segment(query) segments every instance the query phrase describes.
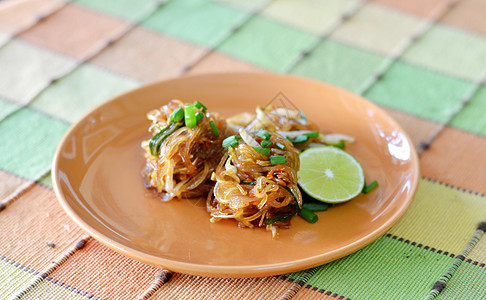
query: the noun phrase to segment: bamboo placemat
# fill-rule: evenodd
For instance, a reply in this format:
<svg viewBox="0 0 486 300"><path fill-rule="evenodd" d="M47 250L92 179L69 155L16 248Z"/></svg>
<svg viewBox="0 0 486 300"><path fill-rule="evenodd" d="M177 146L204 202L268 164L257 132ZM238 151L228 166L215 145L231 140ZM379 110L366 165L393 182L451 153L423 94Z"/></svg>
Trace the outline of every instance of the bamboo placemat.
<svg viewBox="0 0 486 300"><path fill-rule="evenodd" d="M486 241L484 237L486 212L486 2L482 0L380 0L372 1L350 0L171 0L167 1L99 0L64 1L58 0L0 0L0 299L11 299L486 299ZM112 251L84 233L63 212L52 190L50 168L54 150L69 126L95 106L115 95L147 83L183 75L225 71L281 72L323 80L360 94L381 106L399 122L411 137L420 156L422 177L415 200L406 215L387 233L365 248L341 259L309 270L274 277L235 279L207 278L174 273L135 261Z"/></svg>

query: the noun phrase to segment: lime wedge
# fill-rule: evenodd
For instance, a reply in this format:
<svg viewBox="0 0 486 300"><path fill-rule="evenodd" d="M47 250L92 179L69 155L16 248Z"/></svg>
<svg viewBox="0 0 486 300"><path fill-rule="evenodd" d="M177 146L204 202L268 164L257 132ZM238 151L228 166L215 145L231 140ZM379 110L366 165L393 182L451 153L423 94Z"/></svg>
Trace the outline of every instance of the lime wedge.
<svg viewBox="0 0 486 300"><path fill-rule="evenodd" d="M298 173L300 187L309 195L318 200L329 203L339 203L347 201L357 196L362 192L365 181L364 172L360 163L350 154L338 148L330 146L309 148L300 154L300 169Z"/></svg>

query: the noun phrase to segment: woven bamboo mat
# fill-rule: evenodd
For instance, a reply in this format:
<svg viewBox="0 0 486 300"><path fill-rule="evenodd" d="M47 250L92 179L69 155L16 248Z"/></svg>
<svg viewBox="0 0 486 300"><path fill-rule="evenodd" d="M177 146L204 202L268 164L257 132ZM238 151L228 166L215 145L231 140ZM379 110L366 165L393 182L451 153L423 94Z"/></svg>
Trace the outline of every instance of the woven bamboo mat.
<svg viewBox="0 0 486 300"><path fill-rule="evenodd" d="M486 299L486 222L486 32L486 2L482 0L380 0L372 1L350 0L172 0L166 1L104 0L0 0L0 299ZM415 200L406 215L388 233L358 252L322 266L282 276L240 279L207 278L174 273L135 261L112 251L84 233L63 212L52 190L50 168L54 150L69 126L95 106L115 95L147 83L183 75L218 71L280 72L313 78L337 85L361 95L380 105L398 121L411 137L420 156L422 177Z"/></svg>

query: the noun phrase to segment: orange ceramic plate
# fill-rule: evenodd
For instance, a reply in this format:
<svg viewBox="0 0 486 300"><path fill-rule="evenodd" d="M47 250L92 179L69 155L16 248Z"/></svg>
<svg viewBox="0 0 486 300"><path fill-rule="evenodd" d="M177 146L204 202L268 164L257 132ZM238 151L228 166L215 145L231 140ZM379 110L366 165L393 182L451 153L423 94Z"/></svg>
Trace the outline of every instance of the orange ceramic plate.
<svg viewBox="0 0 486 300"><path fill-rule="evenodd" d="M394 120L372 103L341 89L308 79L274 74L212 74L174 79L157 83L126 93L96 108L71 128L58 147L53 164L53 178L54 188L64 209L77 224L96 239L113 249L132 258L178 272L205 276L240 277L272 275L292 272L325 263L349 254L374 241L396 223L409 207L417 187L419 175L417 156L407 135ZM149 138L147 112L163 105L174 98L189 102L200 100L210 109L226 117L241 112L254 112L256 106L264 106L271 102L275 106L294 106L300 109L324 131L342 133L356 137L356 142L346 148L363 164L367 181L379 180L379 189L319 214L319 222L311 224L298 217L293 218L290 229L279 231L278 239L272 239L271 233L263 229L239 229L234 221L227 220L212 224L206 211L204 199L180 200L162 203L149 191L145 189L141 171L144 166L143 152L140 146L142 140Z"/></svg>

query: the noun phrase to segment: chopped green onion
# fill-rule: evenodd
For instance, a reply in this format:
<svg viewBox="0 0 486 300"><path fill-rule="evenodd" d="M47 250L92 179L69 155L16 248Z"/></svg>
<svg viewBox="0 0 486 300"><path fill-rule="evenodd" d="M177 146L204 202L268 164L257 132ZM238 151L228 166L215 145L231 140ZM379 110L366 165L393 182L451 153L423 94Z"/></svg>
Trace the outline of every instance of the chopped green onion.
<svg viewBox="0 0 486 300"><path fill-rule="evenodd" d="M264 129L260 129L256 134L258 136L266 140L269 140L271 136L271 135L268 131Z"/></svg>
<svg viewBox="0 0 486 300"><path fill-rule="evenodd" d="M337 148L344 149L345 147L345 143L346 142L342 141L340 143L332 145L329 145Z"/></svg>
<svg viewBox="0 0 486 300"><path fill-rule="evenodd" d="M194 104L184 105L185 124L186 126L190 128L194 128L197 124L196 116L195 105Z"/></svg>
<svg viewBox="0 0 486 300"><path fill-rule="evenodd" d="M272 165L286 163L287 161L287 157L285 156L275 155L270 157L270 164Z"/></svg>
<svg viewBox="0 0 486 300"><path fill-rule="evenodd" d="M282 150L286 150L286 148L283 144L276 142L275 145L276 147Z"/></svg>
<svg viewBox="0 0 486 300"><path fill-rule="evenodd" d="M301 135L297 136L293 141L292 140L293 144L297 144L304 143L307 141L308 141L309 137L306 135Z"/></svg>
<svg viewBox="0 0 486 300"><path fill-rule="evenodd" d="M212 119L209 123L212 130L215 136L218 137L220 136L219 132L213 120Z"/></svg>
<svg viewBox="0 0 486 300"><path fill-rule="evenodd" d="M200 102L199 101L195 101L194 103L195 107L200 109L203 111L201 112L206 112L207 109L205 105L204 105Z"/></svg>
<svg viewBox="0 0 486 300"><path fill-rule="evenodd" d="M164 140L171 134L181 127L182 127L182 123L180 122L175 122L177 123L172 123L163 129L151 138L149 142L149 147L150 151L153 156L158 156L158 153L161 145Z"/></svg>
<svg viewBox="0 0 486 300"><path fill-rule="evenodd" d="M263 140L260 144L261 144L261 146L265 148L269 148L273 143L272 142L267 140Z"/></svg>
<svg viewBox="0 0 486 300"><path fill-rule="evenodd" d="M378 182L375 180L368 185L366 185L366 182L363 189L363 193L366 194L370 192L375 188L378 186Z"/></svg>
<svg viewBox="0 0 486 300"><path fill-rule="evenodd" d="M241 183L246 184L252 184L252 185L256 184L256 181L241 180Z"/></svg>
<svg viewBox="0 0 486 300"><path fill-rule="evenodd" d="M197 111L195 115L196 117L196 123L197 123L203 119L204 117L204 113L198 112Z"/></svg>
<svg viewBox="0 0 486 300"><path fill-rule="evenodd" d="M254 147L252 148L259 152L265 155L265 156L269 156L270 154L270 149L268 148L258 147Z"/></svg>
<svg viewBox="0 0 486 300"><path fill-rule="evenodd" d="M303 208L299 211L299 215L305 219L307 221L311 223L315 223L318 221L318 217L315 213L308 209L304 208Z"/></svg>
<svg viewBox="0 0 486 300"><path fill-rule="evenodd" d="M330 206L328 203L320 202L307 202L303 204L303 207L309 210L314 212L317 211L326 211L329 207Z"/></svg>
<svg viewBox="0 0 486 300"><path fill-rule="evenodd" d="M157 155L159 146L157 145L161 145L159 143L160 139L164 136L164 134L170 127L170 125L168 125L152 137L149 142L149 148L152 155L155 156Z"/></svg>
<svg viewBox="0 0 486 300"><path fill-rule="evenodd" d="M182 107L180 107L178 108L172 112L169 118L170 122L173 123L180 121L184 116L184 111Z"/></svg>
<svg viewBox="0 0 486 300"><path fill-rule="evenodd" d="M287 137L285 138L291 142L293 142L292 138L288 137L290 136L285 136Z"/></svg>
<svg viewBox="0 0 486 300"><path fill-rule="evenodd" d="M317 131L311 131L313 132L304 133L304 135L310 138L315 138L319 136L319 132Z"/></svg>
<svg viewBox="0 0 486 300"><path fill-rule="evenodd" d="M270 225L276 222L283 221L289 219L295 215L295 213L291 214L281 215L279 215L269 218L268 217L265 221L265 225Z"/></svg>
<svg viewBox="0 0 486 300"><path fill-rule="evenodd" d="M230 136L224 139L222 143L223 148L227 150L230 147L234 147L238 145L238 140L242 138L240 136L232 135L234 136Z"/></svg>
<svg viewBox="0 0 486 300"><path fill-rule="evenodd" d="M260 147L260 144L247 132L244 128L240 128L239 131L239 133L241 137L245 143L252 147Z"/></svg>

